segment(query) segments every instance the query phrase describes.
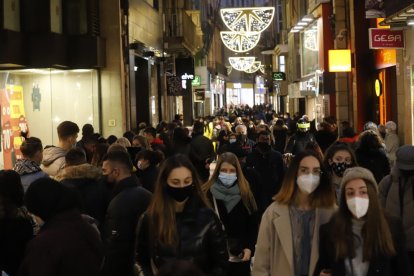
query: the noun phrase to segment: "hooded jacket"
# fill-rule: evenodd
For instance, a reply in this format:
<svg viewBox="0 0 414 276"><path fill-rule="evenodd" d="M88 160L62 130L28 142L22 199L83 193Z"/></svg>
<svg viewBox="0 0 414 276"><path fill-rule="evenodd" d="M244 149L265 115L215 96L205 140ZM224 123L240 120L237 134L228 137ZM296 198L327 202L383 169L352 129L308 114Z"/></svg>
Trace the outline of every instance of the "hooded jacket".
<svg viewBox="0 0 414 276"><path fill-rule="evenodd" d="M70 166L63 169L59 174L55 176L55 180L59 181L64 185L76 191L80 205L80 208L83 213L92 217L98 221L99 225L102 225L104 221L106 209L108 204L109 191L100 180L101 176L101 170L98 168L89 164L82 164L75 166Z"/></svg>
<svg viewBox="0 0 414 276"><path fill-rule="evenodd" d="M64 168L65 164L65 156L67 152L63 148L52 146L48 146L44 149L43 154L43 159L42 163L41 168L44 172L50 176L54 176L56 175Z"/></svg>

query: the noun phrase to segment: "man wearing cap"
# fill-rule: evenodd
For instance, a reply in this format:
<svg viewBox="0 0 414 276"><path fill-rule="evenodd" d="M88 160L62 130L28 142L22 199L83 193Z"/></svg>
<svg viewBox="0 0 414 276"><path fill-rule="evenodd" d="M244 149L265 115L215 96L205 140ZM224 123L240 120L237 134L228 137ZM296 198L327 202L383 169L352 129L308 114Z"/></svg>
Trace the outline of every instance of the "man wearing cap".
<svg viewBox="0 0 414 276"><path fill-rule="evenodd" d="M403 145L396 151L396 161L394 166L392 169L390 174L383 178L379 185L380 194L379 195L382 205L389 213L402 219L407 241L406 244L410 259L412 264L414 263L414 185L414 146L410 145Z"/></svg>

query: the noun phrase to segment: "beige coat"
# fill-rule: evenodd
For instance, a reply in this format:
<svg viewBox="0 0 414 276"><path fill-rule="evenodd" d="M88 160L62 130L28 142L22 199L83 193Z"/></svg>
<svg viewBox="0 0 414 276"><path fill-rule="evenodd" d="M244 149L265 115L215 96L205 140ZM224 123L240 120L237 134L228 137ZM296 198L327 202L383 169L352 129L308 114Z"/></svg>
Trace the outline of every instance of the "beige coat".
<svg viewBox="0 0 414 276"><path fill-rule="evenodd" d="M259 231L253 267L252 276L294 276L293 247L291 224L288 206L273 202L267 209L263 215ZM318 259L319 232L320 225L327 223L335 211L334 207L330 209L317 208L315 216L315 228L312 243L309 272L312 276Z"/></svg>

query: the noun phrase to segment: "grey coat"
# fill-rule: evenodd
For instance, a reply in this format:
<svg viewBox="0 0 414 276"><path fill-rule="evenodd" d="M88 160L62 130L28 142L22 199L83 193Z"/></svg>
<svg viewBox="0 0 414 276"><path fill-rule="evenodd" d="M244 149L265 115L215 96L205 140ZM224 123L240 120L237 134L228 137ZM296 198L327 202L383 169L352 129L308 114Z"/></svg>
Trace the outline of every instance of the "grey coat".
<svg viewBox="0 0 414 276"><path fill-rule="evenodd" d="M379 197L383 206L390 214L401 218L402 220L406 236L406 244L407 250L413 252L414 250L414 189L413 191L414 183L414 175L407 177L403 177L398 169L394 166L390 174L383 178L379 185ZM402 189L401 193L402 197L400 198L400 189Z"/></svg>

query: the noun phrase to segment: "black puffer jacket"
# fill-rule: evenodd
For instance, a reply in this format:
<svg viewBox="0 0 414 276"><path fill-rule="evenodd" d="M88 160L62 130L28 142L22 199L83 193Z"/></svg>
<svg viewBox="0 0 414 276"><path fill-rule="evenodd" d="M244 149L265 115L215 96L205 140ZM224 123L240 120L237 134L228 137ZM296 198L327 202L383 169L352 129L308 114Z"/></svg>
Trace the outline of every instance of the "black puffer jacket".
<svg viewBox="0 0 414 276"><path fill-rule="evenodd" d="M105 187L105 183L100 181L101 175L101 170L89 164L83 164L81 165L65 167L55 178L55 180L60 181L65 186L73 189L78 197L81 212L90 216L97 220L100 229L104 222L106 210L108 203L108 197L109 189Z"/></svg>
<svg viewBox="0 0 414 276"><path fill-rule="evenodd" d="M176 217L176 221L179 243L177 247L162 245L151 239L148 222L149 218L146 214L142 217L139 224L137 242L137 261L143 270L145 276L153 275L151 268L151 261L155 264L158 269L165 263L179 259L184 260L189 260L199 267L207 275L225 275L228 254L226 244L226 236L223 230L222 225L217 216L212 209L206 207L196 199L188 201L182 213L177 213Z"/></svg>
<svg viewBox="0 0 414 276"><path fill-rule="evenodd" d="M139 218L148 207L151 197L151 193L145 189L139 186L139 182L135 175L119 181L115 187L113 197L108 207L104 225L103 236L105 247L105 262L102 275L121 275L125 276L134 275L133 264L134 266L134 250L136 226Z"/></svg>

